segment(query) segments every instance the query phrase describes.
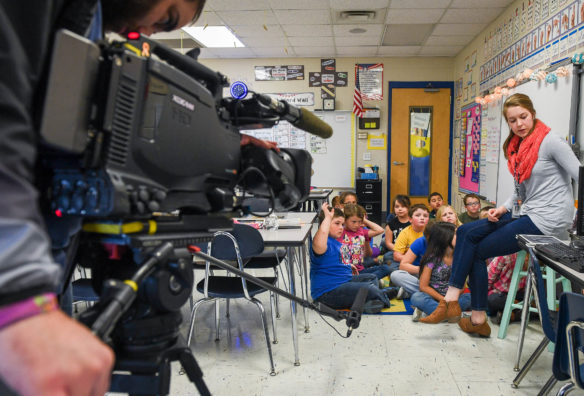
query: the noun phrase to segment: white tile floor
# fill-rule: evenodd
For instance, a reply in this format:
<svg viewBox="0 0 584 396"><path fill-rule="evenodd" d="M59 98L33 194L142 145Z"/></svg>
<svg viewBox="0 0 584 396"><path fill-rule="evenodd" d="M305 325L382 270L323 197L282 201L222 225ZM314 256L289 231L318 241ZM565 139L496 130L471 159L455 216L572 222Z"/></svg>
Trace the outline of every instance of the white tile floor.
<svg viewBox="0 0 584 396"><path fill-rule="evenodd" d="M304 333L304 320L300 310L298 314L300 355L301 365L295 368L292 341L289 305L281 301L282 318L277 321L278 344L272 346L277 375L270 376L267 352L257 308L250 302L240 300L231 302L231 318L225 318L225 303L221 304L221 329L219 342L214 342L214 304L204 304L198 311L192 350L204 372L204 378L213 395L318 395L322 394L349 395L401 395L408 394L433 395L535 395L551 374L552 354L545 351L524 379L519 389L512 389L511 384L515 374L513 369L519 330L519 323L511 323L506 340L497 339L498 326L492 325L492 337L488 339L474 338L462 332L456 324L429 325L411 322L411 316L379 315L365 315L360 326L349 339L342 339L312 311L309 316L310 333ZM196 390L184 375L177 374L180 368L176 363L172 370L171 395L197 395ZM543 337L539 322L532 321L527 331L522 363L527 359ZM341 333L346 334L345 323L333 322ZM268 294L264 293L261 298L269 314ZM553 391L553 395L560 388L558 384Z"/></svg>

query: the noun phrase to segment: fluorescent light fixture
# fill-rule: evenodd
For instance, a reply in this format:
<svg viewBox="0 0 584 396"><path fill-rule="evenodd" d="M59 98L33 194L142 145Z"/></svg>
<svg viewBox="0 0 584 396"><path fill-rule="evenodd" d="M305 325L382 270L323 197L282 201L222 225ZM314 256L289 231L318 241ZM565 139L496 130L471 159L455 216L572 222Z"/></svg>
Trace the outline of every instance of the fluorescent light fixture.
<svg viewBox="0 0 584 396"><path fill-rule="evenodd" d="M245 45L235 36L231 30L224 26L208 26L204 27L194 26L184 27L181 29L191 36L197 41L207 48L216 48L239 47L245 47Z"/></svg>

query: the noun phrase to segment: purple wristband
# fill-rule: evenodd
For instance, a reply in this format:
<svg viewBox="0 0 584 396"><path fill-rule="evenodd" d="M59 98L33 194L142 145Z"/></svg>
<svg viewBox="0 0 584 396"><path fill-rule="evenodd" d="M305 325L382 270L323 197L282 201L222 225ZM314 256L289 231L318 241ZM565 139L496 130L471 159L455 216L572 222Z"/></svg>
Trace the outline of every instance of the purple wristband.
<svg viewBox="0 0 584 396"><path fill-rule="evenodd" d="M15 303L0 308L0 329L22 319L42 313L53 311L58 309L58 305L56 295L53 293L46 293Z"/></svg>

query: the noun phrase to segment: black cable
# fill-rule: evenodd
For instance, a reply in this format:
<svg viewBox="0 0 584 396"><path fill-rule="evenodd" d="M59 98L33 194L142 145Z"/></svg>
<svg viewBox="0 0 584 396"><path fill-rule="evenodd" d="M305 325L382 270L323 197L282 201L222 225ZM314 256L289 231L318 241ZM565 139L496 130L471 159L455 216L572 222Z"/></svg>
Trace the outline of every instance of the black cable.
<svg viewBox="0 0 584 396"><path fill-rule="evenodd" d="M270 195L270 200L271 206L270 210L266 215L262 215L255 213L250 210L249 213L254 216L261 217L267 217L273 213L275 209L275 197L272 189L270 188L268 180L264 173L260 169L256 167L249 167L242 172L238 180L236 181L236 185L239 185L243 180L246 175L252 171L257 172L266 184L268 188ZM244 198L245 196L245 188L244 190Z"/></svg>
<svg viewBox="0 0 584 396"><path fill-rule="evenodd" d="M349 338L348 336L344 336L332 325L325 319L319 311L316 311L324 322L328 325L342 338Z"/></svg>

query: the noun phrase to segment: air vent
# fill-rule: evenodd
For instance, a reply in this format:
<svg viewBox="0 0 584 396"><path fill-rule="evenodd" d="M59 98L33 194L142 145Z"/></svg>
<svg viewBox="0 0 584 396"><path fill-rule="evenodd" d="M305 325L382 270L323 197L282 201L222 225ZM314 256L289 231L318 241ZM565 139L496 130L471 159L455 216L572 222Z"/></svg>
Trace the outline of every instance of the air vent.
<svg viewBox="0 0 584 396"><path fill-rule="evenodd" d="M118 89L116 97L113 117L112 122L112 131L108 154L108 162L114 163L122 166L125 165L128 152L128 148L130 141L134 115L134 111L136 107L136 96L137 94L135 81L124 76L121 80Z"/></svg>
<svg viewBox="0 0 584 396"><path fill-rule="evenodd" d="M376 11L357 10L352 11L340 11L340 19L348 21L361 22L370 20L374 19L376 15Z"/></svg>

